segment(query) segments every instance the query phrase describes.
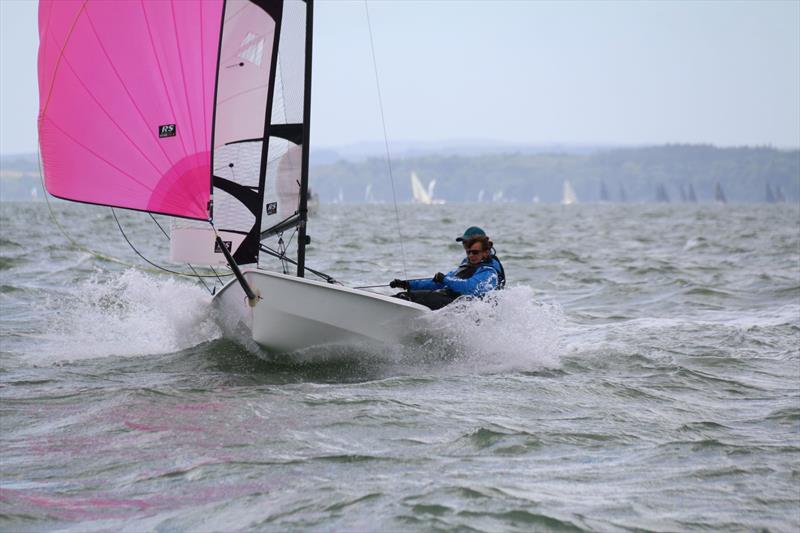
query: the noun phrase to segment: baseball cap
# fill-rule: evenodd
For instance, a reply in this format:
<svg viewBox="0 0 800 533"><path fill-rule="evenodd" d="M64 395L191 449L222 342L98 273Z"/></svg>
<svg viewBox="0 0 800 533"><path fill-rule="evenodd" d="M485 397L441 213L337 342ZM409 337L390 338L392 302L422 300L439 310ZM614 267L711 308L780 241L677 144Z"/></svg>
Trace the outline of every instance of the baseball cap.
<svg viewBox="0 0 800 533"><path fill-rule="evenodd" d="M459 242L475 237L486 236L484 230L479 227L475 226L471 226L465 230L462 236L455 239Z"/></svg>

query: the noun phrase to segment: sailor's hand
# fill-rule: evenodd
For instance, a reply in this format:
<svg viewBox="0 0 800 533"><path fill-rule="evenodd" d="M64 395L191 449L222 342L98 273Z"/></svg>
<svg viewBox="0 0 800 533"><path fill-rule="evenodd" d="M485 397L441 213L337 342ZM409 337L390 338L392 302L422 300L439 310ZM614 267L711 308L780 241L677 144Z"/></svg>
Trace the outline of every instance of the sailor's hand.
<svg viewBox="0 0 800 533"><path fill-rule="evenodd" d="M443 283L445 276L446 275L440 272L437 272L433 277L433 281L436 283Z"/></svg>
<svg viewBox="0 0 800 533"><path fill-rule="evenodd" d="M392 288L401 288L405 290L409 289L408 281L399 279L395 279L389 283L389 287Z"/></svg>

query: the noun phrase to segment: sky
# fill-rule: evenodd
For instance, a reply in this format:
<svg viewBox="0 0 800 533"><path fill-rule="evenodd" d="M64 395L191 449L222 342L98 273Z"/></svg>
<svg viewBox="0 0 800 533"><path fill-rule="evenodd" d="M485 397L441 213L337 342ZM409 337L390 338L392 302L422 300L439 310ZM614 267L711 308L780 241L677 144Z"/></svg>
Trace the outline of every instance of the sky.
<svg viewBox="0 0 800 533"><path fill-rule="evenodd" d="M315 7L312 119L312 146L331 148L365 142L382 143L384 138L376 79L377 72L388 140L392 142L426 142L481 141L520 144L647 145L671 143L704 143L722 146L767 145L783 148L800 148L800 1L598 1L368 0L317 0ZM36 59L38 41L36 0L0 0L0 154L36 152L36 118L38 110ZM375 49L375 64L371 53L370 26Z"/></svg>

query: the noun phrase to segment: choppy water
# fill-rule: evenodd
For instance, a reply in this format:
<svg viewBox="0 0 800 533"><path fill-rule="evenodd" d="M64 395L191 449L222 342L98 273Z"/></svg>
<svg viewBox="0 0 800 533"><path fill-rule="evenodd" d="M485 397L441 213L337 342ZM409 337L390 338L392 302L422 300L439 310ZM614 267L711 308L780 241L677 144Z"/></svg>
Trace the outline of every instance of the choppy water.
<svg viewBox="0 0 800 533"><path fill-rule="evenodd" d="M401 246L391 206L325 206L312 222L310 263L352 285L377 284L396 277L430 275L461 260L454 236L475 223L491 231L512 286L493 302L478 302L432 315L418 341L378 350L365 347L323 349L277 359L222 336L207 307L209 293L191 281L136 271L77 250L55 229L43 204L0 204L0 531L460 530L464 531L599 530L744 530L797 531L800 525L800 215L799 206L401 206L402 236L416 236ZM134 262L107 209L60 204L55 209L70 234L91 248ZM152 258L166 249L149 218L127 213L122 218L134 241Z"/></svg>

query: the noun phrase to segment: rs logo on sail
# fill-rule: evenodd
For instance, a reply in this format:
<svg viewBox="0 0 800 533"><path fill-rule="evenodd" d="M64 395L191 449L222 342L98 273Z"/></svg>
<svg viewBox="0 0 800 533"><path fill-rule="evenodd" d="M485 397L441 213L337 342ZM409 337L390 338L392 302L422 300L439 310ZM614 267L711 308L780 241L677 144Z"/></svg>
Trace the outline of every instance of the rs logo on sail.
<svg viewBox="0 0 800 533"><path fill-rule="evenodd" d="M222 241L229 252L232 250L232 241ZM214 253L222 253L222 250L218 242L215 242L214 251Z"/></svg>
<svg viewBox="0 0 800 533"><path fill-rule="evenodd" d="M159 126L159 138L172 137L176 135L176 124L169 124L167 125L163 125Z"/></svg>

